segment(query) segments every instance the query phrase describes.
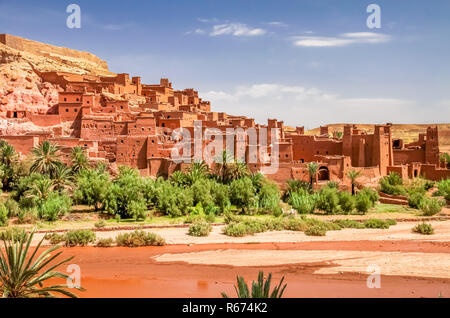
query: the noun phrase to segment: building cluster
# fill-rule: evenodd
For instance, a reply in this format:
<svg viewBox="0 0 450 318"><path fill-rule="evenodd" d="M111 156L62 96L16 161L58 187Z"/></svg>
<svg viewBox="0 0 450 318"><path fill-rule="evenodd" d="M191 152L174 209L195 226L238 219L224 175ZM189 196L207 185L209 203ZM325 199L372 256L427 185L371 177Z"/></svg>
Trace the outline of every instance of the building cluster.
<svg viewBox="0 0 450 318"><path fill-rule="evenodd" d="M404 177L424 176L436 180L450 177L450 171L439 160L438 128L428 127L426 134L420 134L418 141L405 145L402 140L392 138L391 125L375 125L373 133L367 133L352 125L345 126L341 136L333 135L326 126L321 127L319 136L306 135L303 126L288 130L281 121L269 119L266 125L257 124L254 119L243 116L235 116L222 112L212 112L210 102L202 100L194 89L175 90L168 79L161 79L159 84L143 84L140 77L131 77L127 74L118 74L114 77L107 77L56 72L46 72L39 74L44 81L60 86L59 103L44 113L33 113L17 108L6 113L7 120L31 121L35 126L47 128L18 136L4 135L0 137L13 145L24 156L45 139L59 144L65 159L69 160L71 149L76 146L84 147L90 159L138 168L142 175L167 177L176 170L185 169L186 163L175 162L171 156L172 150L176 144L171 132L178 128L185 128L193 137L195 123L201 121L203 130L214 128L222 133L225 141L231 129L252 129L258 133L267 132L267 156L271 157L275 142L278 150L278 171L267 176L280 183L290 179L309 180L307 162L319 162L318 179L348 182L346 175L349 170L358 169L368 178L377 178L395 170ZM249 160L250 148L255 147L249 137L235 137L234 143L243 142L245 157L251 170L258 171L267 163L260 161L256 162ZM270 134L272 128L277 128L277 138L273 141ZM202 149L212 140L202 140ZM194 148L194 141L190 141L190 147Z"/></svg>

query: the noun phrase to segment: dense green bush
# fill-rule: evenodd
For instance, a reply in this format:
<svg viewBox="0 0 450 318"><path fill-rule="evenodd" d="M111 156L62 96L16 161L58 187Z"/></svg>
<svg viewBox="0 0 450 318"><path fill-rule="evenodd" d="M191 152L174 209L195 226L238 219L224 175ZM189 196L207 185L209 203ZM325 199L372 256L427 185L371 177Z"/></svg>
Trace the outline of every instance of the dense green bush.
<svg viewBox="0 0 450 318"><path fill-rule="evenodd" d="M356 204L354 196L353 196L349 193L345 191L342 191L338 193L339 200L339 204L341 208L342 211L347 214L351 213L354 209Z"/></svg>
<svg viewBox="0 0 450 318"><path fill-rule="evenodd" d="M317 204L317 208L321 210L325 211L329 214L336 214L340 212L339 199L338 190L334 188L329 188L325 187L320 190Z"/></svg>
<svg viewBox="0 0 450 318"><path fill-rule="evenodd" d="M114 242L115 241L111 238L100 238L102 239L98 239L97 243L96 241L96 246L99 247L111 247Z"/></svg>
<svg viewBox="0 0 450 318"><path fill-rule="evenodd" d="M376 228L381 229L387 229L392 225L389 221L377 219L369 219L364 222L364 226L367 228L372 228L372 229Z"/></svg>
<svg viewBox="0 0 450 318"><path fill-rule="evenodd" d="M367 187L362 189L357 193L360 193L368 196L371 202L373 207L377 201L378 203L379 199L379 195L377 191L373 189Z"/></svg>
<svg viewBox="0 0 450 318"><path fill-rule="evenodd" d="M247 177L242 178L234 180L230 183L230 195L231 203L242 209L242 211L248 211L257 207L258 201L257 195L251 179Z"/></svg>
<svg viewBox="0 0 450 318"><path fill-rule="evenodd" d="M362 223L352 220L335 220L337 221L333 221L342 228L347 228L364 229L365 227L366 226Z"/></svg>
<svg viewBox="0 0 450 318"><path fill-rule="evenodd" d="M277 185L272 182L265 180L257 190L257 192L259 199L259 210L266 212L273 213L277 216L279 216L283 213L280 204L280 191Z"/></svg>
<svg viewBox="0 0 450 318"><path fill-rule="evenodd" d="M200 223L195 223L190 226L188 231L189 235L193 236L202 237L208 236L211 231L212 231L212 227L209 223L205 222L198 222Z"/></svg>
<svg viewBox="0 0 450 318"><path fill-rule="evenodd" d="M9 218L18 216L20 213L20 208L18 202L11 198L8 198L5 202L5 206L8 211L8 216Z"/></svg>
<svg viewBox="0 0 450 318"><path fill-rule="evenodd" d="M317 204L318 196L313 194L311 194L304 192L298 191L300 192L292 192L290 195L288 202L298 213L303 214L309 214L313 213L315 209Z"/></svg>
<svg viewBox="0 0 450 318"><path fill-rule="evenodd" d="M116 242L118 246L136 247L143 246L160 246L165 245L165 240L160 236L154 233L146 232L141 230L137 230L133 232L124 233L120 234L116 237Z"/></svg>
<svg viewBox="0 0 450 318"><path fill-rule="evenodd" d="M96 210L100 210L104 201L110 185L109 175L102 166L96 169L85 169L81 170L77 176L76 181L77 186L75 190L73 195L75 202L81 204L85 204L90 206L94 206Z"/></svg>
<svg viewBox="0 0 450 318"><path fill-rule="evenodd" d="M420 205L425 198L425 197L424 193L418 191L410 194L408 198L408 203L411 208L415 208L418 209Z"/></svg>
<svg viewBox="0 0 450 318"><path fill-rule="evenodd" d="M431 224L427 223L424 222L415 226L412 230L413 232L421 234L428 235L434 234L434 230Z"/></svg>
<svg viewBox="0 0 450 318"><path fill-rule="evenodd" d="M52 192L47 199L42 202L38 208L38 214L39 218L49 221L54 221L58 219L68 213L69 213L72 205L72 200L68 196L64 194L60 194L56 192Z"/></svg>
<svg viewBox="0 0 450 318"><path fill-rule="evenodd" d="M367 194L363 192L359 192L356 196L356 205L355 205L358 212L362 214L366 214L370 208L372 208L374 204L373 203L370 196Z"/></svg>
<svg viewBox="0 0 450 318"><path fill-rule="evenodd" d="M288 202L293 192L294 193L298 193L301 191L310 194L312 193L312 188L310 183L305 181L299 180L288 180L287 183L287 189L284 194L282 199L286 202Z"/></svg>
<svg viewBox="0 0 450 318"><path fill-rule="evenodd" d="M22 228L18 227L10 227L5 230L1 232L0 233L0 240L5 241L23 241L27 239L28 235L26 231Z"/></svg>
<svg viewBox="0 0 450 318"><path fill-rule="evenodd" d="M423 213L423 215L428 216L432 216L440 212L445 204L446 203L437 198L425 198L420 202L419 207L419 208Z"/></svg>
<svg viewBox="0 0 450 318"><path fill-rule="evenodd" d="M60 243L65 242L66 238L65 234L51 233L47 233L44 237L44 239L46 239L50 241L50 244L55 245Z"/></svg>
<svg viewBox="0 0 450 318"><path fill-rule="evenodd" d="M7 226L9 222L8 217L8 210L5 205L0 203L0 226L2 227Z"/></svg>
<svg viewBox="0 0 450 318"><path fill-rule="evenodd" d="M434 193L436 194L434 195L442 196L448 201L450 201L450 179L440 181L437 185L438 191Z"/></svg>
<svg viewBox="0 0 450 318"><path fill-rule="evenodd" d="M145 195L144 197L143 189L145 189L144 178L140 177L138 170L123 166L122 165L119 169L119 174L108 188L103 201L105 211L106 211L112 214L119 214L123 219L132 218L137 220L141 219L145 219L147 208L147 201Z"/></svg>
<svg viewBox="0 0 450 318"><path fill-rule="evenodd" d="M309 236L325 236L326 234L326 230L324 227L316 225L314 225L312 226L307 228L304 233Z"/></svg>
<svg viewBox="0 0 450 318"><path fill-rule="evenodd" d="M80 246L85 246L91 243L95 242L96 236L95 232L91 230L70 230L72 231L68 231L65 235L65 245L70 247L79 245Z"/></svg>
<svg viewBox="0 0 450 318"><path fill-rule="evenodd" d="M401 195L406 193L406 192L403 186L403 181L400 175L394 172L391 172L390 174L384 177L380 180L380 186L381 192L392 195Z"/></svg>

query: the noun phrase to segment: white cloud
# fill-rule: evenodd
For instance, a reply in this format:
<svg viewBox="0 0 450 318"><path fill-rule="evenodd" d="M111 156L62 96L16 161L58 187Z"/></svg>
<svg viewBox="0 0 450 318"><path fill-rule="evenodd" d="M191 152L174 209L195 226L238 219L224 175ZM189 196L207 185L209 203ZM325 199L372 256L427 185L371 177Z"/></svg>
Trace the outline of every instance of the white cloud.
<svg viewBox="0 0 450 318"><path fill-rule="evenodd" d="M208 18L210 19L204 18L197 18L198 21L204 23L216 23L220 21L216 18Z"/></svg>
<svg viewBox="0 0 450 318"><path fill-rule="evenodd" d="M213 25L213 30L209 33L211 37L212 36L228 35L239 36L258 36L266 34L266 30L259 28L249 28L246 24L236 23L229 23L227 24Z"/></svg>
<svg viewBox="0 0 450 318"><path fill-rule="evenodd" d="M381 123L392 122L401 123L428 122L439 121L442 116L450 117L450 108L445 109L443 114L442 108L430 107L426 109L420 107L415 101L406 99L383 97L349 97L323 91L317 87L292 86L273 83L261 83L257 84L238 86L232 92L220 91L211 91L200 94L203 98L210 100L214 111L223 111L236 115L244 115L255 118L259 123L265 123L268 118L277 118L284 121L286 125L316 127L323 124L338 123ZM441 105L447 105L444 100Z"/></svg>
<svg viewBox="0 0 450 318"><path fill-rule="evenodd" d="M286 27L289 26L285 23L278 21L270 21L272 22L268 22L265 24L272 26L282 27Z"/></svg>
<svg viewBox="0 0 450 318"><path fill-rule="evenodd" d="M391 37L385 34L369 32L354 32L352 33L345 33L341 34L337 37L306 36L294 37L294 42L292 43L296 46L307 47L335 47L346 46L351 44L362 43L382 43L390 41Z"/></svg>

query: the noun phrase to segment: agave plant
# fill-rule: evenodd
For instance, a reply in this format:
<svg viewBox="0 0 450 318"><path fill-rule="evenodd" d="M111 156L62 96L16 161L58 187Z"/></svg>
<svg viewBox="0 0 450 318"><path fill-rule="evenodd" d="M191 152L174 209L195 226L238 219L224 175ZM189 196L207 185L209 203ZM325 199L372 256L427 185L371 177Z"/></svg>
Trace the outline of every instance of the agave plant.
<svg viewBox="0 0 450 318"><path fill-rule="evenodd" d="M259 271L258 278L257 282L254 281L252 282L251 293L247 284L242 276L237 276L237 286L235 286L235 290L238 298L281 298L287 285L286 283L282 286L284 279L284 275L278 285L270 293L270 288L272 275L270 272L266 281L264 281L264 276L263 271ZM226 293L222 292L222 298L228 298Z"/></svg>
<svg viewBox="0 0 450 318"><path fill-rule="evenodd" d="M56 268L71 260L72 257L56 263L56 259L62 252L52 255L52 252L59 248L59 246L55 246L43 252L37 257L38 251L44 239L43 238L32 252L30 248L34 233L32 232L28 237L22 236L19 238L8 240L3 240L4 249L0 249L0 295L4 298L9 298L54 297L58 294L73 298L78 296L68 290L69 286L60 284L58 285L44 286L44 282L50 279L59 278L67 280L68 275L55 271ZM78 290L83 291L83 287L73 287Z"/></svg>

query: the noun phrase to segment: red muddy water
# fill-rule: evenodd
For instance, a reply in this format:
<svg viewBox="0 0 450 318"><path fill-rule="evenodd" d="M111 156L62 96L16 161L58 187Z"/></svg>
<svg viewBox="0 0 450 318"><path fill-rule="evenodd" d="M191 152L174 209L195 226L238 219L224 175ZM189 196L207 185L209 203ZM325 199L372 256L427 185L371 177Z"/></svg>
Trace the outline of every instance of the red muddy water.
<svg viewBox="0 0 450 318"><path fill-rule="evenodd" d="M450 293L450 279L392 276L381 276L381 289L369 289L366 284L367 274L347 273L332 275L312 274L316 269L329 265L323 264L294 264L259 267L236 267L225 265L194 265L181 262L169 263L158 263L150 257L167 253L181 253L223 249L244 249L287 250L297 249L312 250L390 251L448 253L450 249L449 243L398 241L353 241L349 242L318 242L284 243L238 244L173 245L161 247L127 248L102 248L88 247L64 248L64 256L76 256L71 262L79 265L81 269L81 284L87 291L78 293L80 297L220 297L222 290L234 297L234 285L237 274L244 276L247 281L255 280L258 272L261 268L267 273L272 272L276 282L284 275L288 286L284 297L436 297L440 294L448 297Z"/></svg>

